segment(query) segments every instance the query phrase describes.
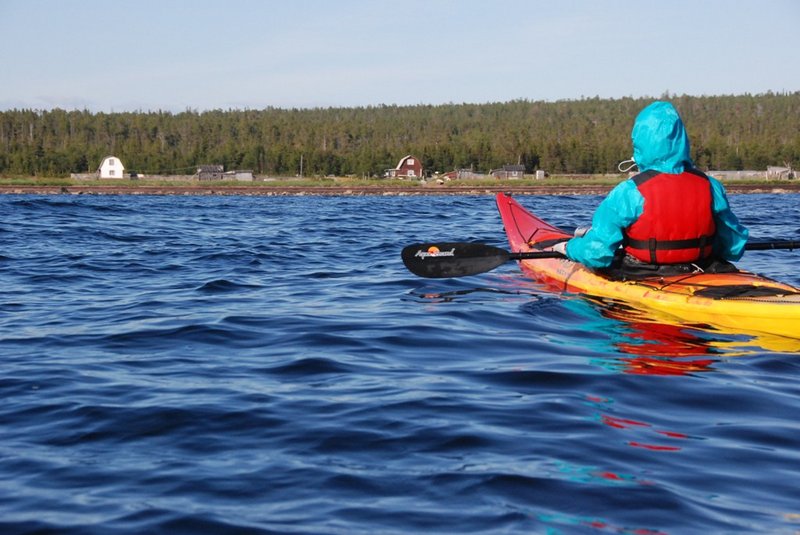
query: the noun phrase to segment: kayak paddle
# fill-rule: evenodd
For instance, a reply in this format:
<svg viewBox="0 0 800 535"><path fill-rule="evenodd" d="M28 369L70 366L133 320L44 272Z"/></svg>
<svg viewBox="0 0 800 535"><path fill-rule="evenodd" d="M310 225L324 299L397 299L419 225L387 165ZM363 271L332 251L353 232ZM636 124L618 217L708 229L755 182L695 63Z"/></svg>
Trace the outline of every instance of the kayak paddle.
<svg viewBox="0 0 800 535"><path fill-rule="evenodd" d="M441 278L458 277L477 274L489 271L511 260L550 258L564 258L563 254L551 251L512 253L503 249L480 243L454 243L417 244L409 245L402 250L401 257L406 267L416 275L429 278Z"/></svg>
<svg viewBox="0 0 800 535"><path fill-rule="evenodd" d="M447 242L445 243L420 243L407 246L402 250L401 257L408 270L418 276L429 278L446 278L467 276L487 272L511 260L554 258L566 258L563 254L553 251L541 251L513 253L500 248L480 243L464 242ZM773 241L769 242L753 242L745 244L745 250L800 249L800 241Z"/></svg>

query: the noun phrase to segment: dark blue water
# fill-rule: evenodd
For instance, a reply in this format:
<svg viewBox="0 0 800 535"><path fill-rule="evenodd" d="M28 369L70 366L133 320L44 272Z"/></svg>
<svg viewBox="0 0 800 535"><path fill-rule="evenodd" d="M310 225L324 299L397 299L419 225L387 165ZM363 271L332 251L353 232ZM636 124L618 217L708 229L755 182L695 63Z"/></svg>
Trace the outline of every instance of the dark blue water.
<svg viewBox="0 0 800 535"><path fill-rule="evenodd" d="M795 343L658 325L618 318L614 311L578 298L563 298L540 291L512 264L483 275L455 280L424 280L407 273L398 256L403 245L422 240L475 240L507 246L492 197L163 197L3 196L0 200L0 533L118 534L359 533L796 533L800 528L800 349ZM749 195L730 198L755 238L799 238L798 195ZM586 224L600 197L521 197L522 202L558 225ZM800 252L750 252L740 266L800 285Z"/></svg>

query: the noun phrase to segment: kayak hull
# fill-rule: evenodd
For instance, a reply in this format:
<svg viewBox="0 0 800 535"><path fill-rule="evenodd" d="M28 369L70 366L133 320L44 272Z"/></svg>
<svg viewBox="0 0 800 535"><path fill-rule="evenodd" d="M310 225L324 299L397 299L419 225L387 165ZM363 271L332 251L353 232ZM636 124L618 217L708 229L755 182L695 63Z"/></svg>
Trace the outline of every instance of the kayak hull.
<svg viewBox="0 0 800 535"><path fill-rule="evenodd" d="M549 258L519 261L525 273L552 291L573 293L618 302L653 315L653 321L669 321L706 327L727 332L744 334L761 333L800 339L800 289L759 275L743 271L719 274L697 273L632 281L623 281L611 279L568 259ZM546 249L556 241L569 239L571 235L535 216L506 194L498 193L497 203L512 252L525 252Z"/></svg>

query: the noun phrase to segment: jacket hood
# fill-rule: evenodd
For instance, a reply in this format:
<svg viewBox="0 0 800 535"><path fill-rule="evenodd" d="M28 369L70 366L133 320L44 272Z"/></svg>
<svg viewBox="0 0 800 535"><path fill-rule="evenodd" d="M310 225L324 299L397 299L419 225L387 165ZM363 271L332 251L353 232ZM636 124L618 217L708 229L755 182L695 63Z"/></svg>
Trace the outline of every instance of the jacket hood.
<svg viewBox="0 0 800 535"><path fill-rule="evenodd" d="M676 174L683 172L685 168L693 166L690 156L690 144L682 121L676 109L669 102L657 101L644 108L638 115L633 126L631 135L633 143L633 157L640 171L655 170L665 173Z"/></svg>

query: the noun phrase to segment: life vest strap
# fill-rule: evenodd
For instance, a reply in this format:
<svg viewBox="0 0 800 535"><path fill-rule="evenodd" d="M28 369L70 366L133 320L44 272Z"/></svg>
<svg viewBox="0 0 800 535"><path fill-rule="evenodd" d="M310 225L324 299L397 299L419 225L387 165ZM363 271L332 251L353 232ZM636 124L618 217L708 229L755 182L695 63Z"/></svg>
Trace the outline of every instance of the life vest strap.
<svg viewBox="0 0 800 535"><path fill-rule="evenodd" d="M713 236L704 235L696 238L677 240L658 240L651 238L644 240L633 239L629 237L626 240L626 246L633 249L645 250L649 252L652 264L657 264L657 256L656 254L658 250L670 250L699 249L701 256L706 247L712 243Z"/></svg>

